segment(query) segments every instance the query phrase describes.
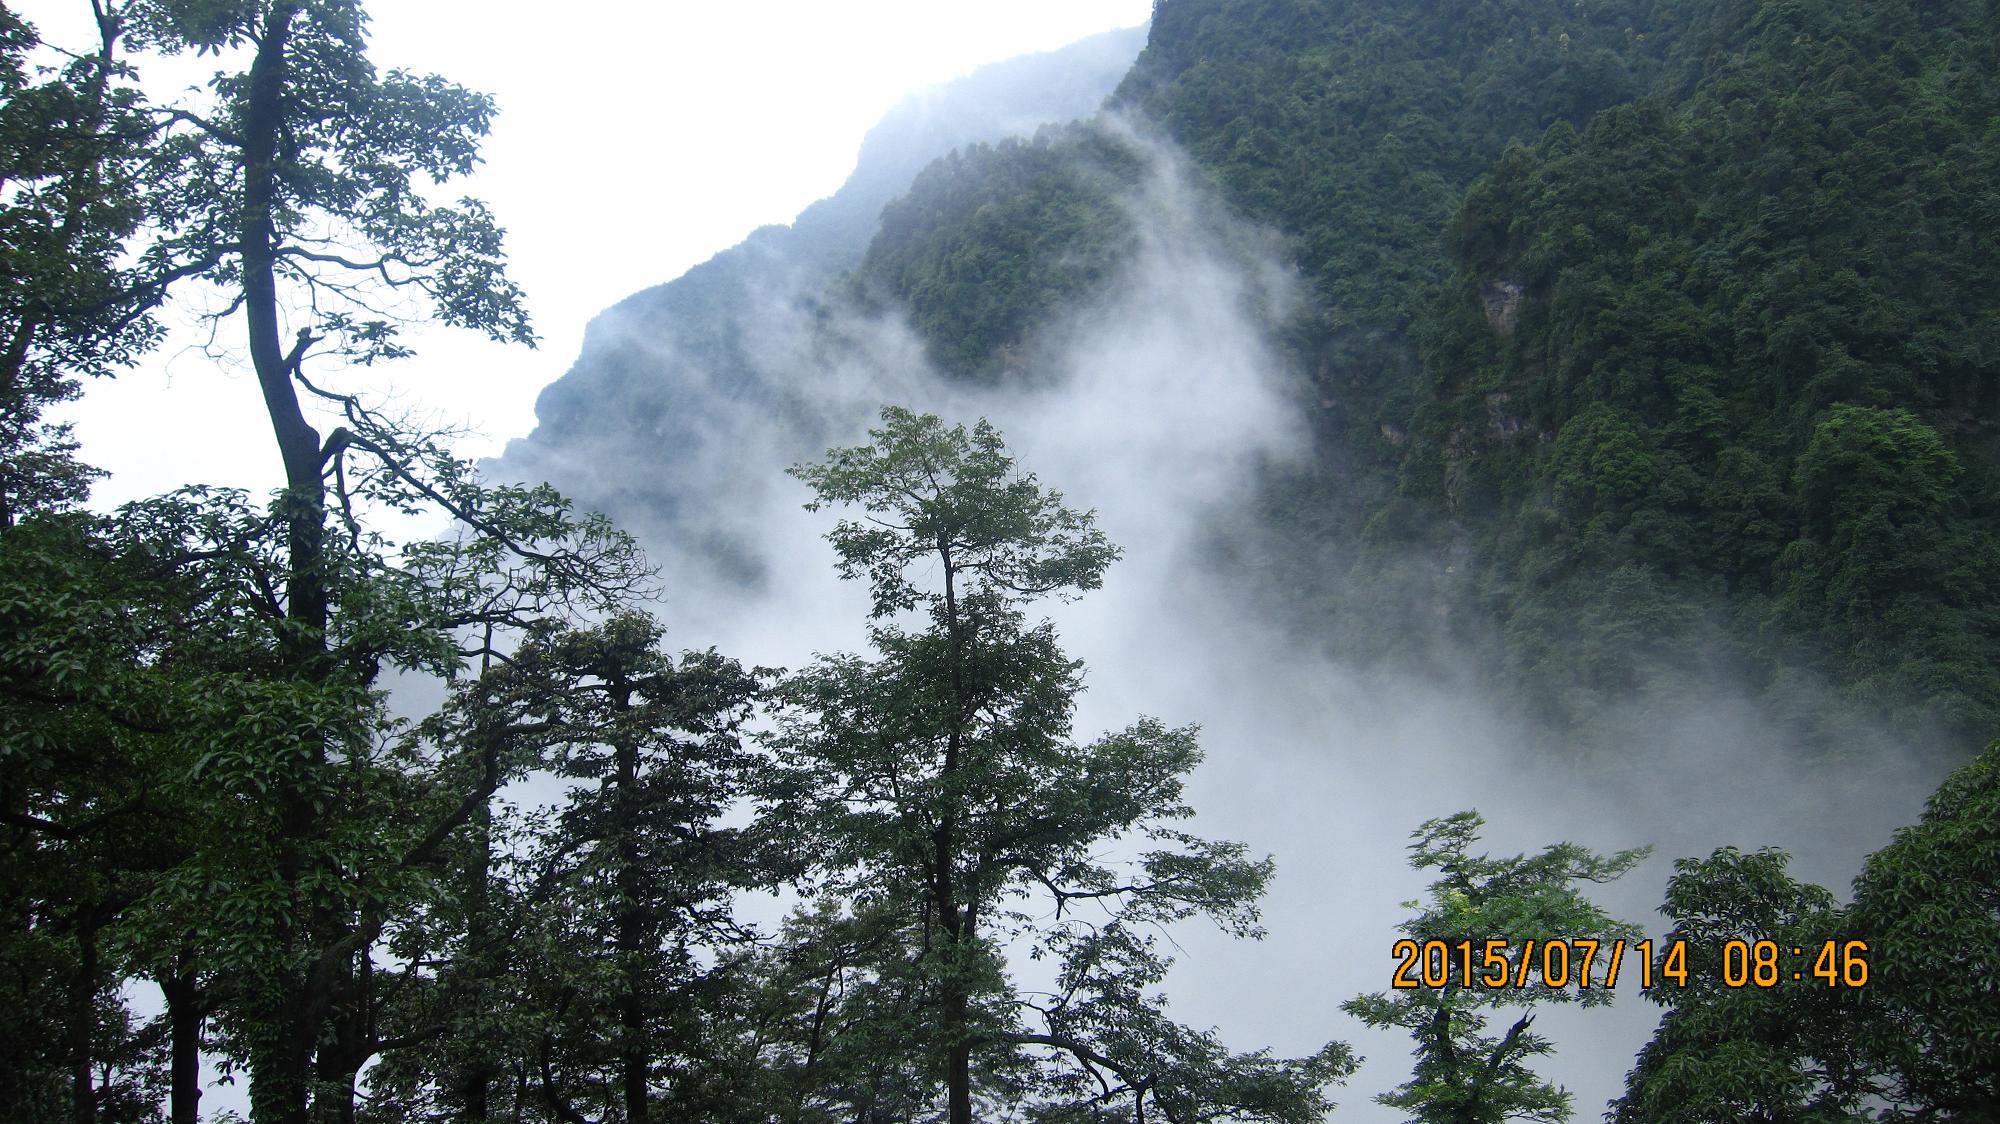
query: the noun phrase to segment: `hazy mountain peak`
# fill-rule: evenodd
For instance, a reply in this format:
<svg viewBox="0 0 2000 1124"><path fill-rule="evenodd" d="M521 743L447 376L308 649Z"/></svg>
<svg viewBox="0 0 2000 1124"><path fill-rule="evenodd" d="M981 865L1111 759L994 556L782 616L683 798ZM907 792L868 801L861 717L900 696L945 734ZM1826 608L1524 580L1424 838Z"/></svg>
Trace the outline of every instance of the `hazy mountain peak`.
<svg viewBox="0 0 2000 1124"><path fill-rule="evenodd" d="M805 208L790 226L769 225L672 281L634 294L591 321L580 356L568 373L545 389L537 403L539 427L527 440L513 442L503 460L506 475L544 475L563 483L562 456L543 456L570 440L600 441L607 426L628 430L656 421L657 409L626 410L632 397L664 409L690 362L752 378L741 348L741 321L764 313L774 301L815 296L826 280L857 263L875 231L882 206L906 189L918 170L958 147L1032 133L1039 126L1095 114L1146 43L1146 27L1142 26L1097 34L1066 47L986 65L961 78L914 93L890 111L863 139L855 170L838 192Z"/></svg>

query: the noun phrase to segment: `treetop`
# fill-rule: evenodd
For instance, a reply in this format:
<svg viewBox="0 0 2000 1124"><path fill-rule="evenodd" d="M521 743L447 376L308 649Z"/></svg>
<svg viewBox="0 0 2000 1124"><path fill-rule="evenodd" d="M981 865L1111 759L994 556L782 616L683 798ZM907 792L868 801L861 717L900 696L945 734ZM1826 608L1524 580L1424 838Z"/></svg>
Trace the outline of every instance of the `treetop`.
<svg viewBox="0 0 2000 1124"><path fill-rule="evenodd" d="M827 504L859 506L866 514L861 520L843 519L827 536L839 555L838 570L843 578L869 577L877 618L947 598L983 593L1003 601L1047 595L1068 596L1100 587L1103 572L1121 553L1095 526L1095 511L1078 512L1064 505L1062 493L1044 490L1033 474L1017 472L997 430L983 418L969 432L964 425L948 426L937 416L888 405L869 445L832 449L820 463L797 465L787 471L813 488L817 497L804 506L812 512ZM928 557L942 562L944 590L924 591L909 574L910 565Z"/></svg>

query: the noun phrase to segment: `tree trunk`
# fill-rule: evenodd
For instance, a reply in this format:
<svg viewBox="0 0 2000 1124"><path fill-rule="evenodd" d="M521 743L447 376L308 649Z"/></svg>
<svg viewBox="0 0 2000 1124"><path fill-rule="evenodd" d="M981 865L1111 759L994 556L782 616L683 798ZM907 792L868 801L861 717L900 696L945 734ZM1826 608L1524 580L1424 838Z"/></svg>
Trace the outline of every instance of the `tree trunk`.
<svg viewBox="0 0 2000 1124"><path fill-rule="evenodd" d="M950 793L952 776L959 770L967 716L971 712L964 672L964 641L955 585L955 568L949 543L941 534L938 545L943 572L947 627L950 641L950 682L953 706L942 773L947 797L934 838L935 896L951 959L948 971L952 974L945 998L944 1025L947 1041L948 1124L971 1124L969 1001L964 984L964 960L973 938L974 911L970 902L959 904L955 881L958 845L958 798Z"/></svg>
<svg viewBox="0 0 2000 1124"><path fill-rule="evenodd" d="M318 432L304 418L293 379L296 356L288 358L281 345L276 278L278 183L289 71L290 34L302 8L301 0L277 0L270 9L249 74L242 132L244 191L238 234L249 351L287 476L283 505L287 529L287 616L283 650L294 674L311 682L328 676L325 634L328 612L324 551L325 504ZM267 995L253 1005L253 1019L265 1024L262 1047L253 1053L252 1112L256 1124L306 1124L314 1058L324 1018L336 1005L342 973L317 953L333 941L338 922L317 909L289 935L288 959L309 967L290 970L294 994ZM305 873L309 841L320 831L320 817L308 795L312 778L301 777L275 794L282 808L278 874L287 887L297 887ZM310 773L325 764L325 744L312 745L305 768Z"/></svg>
<svg viewBox="0 0 2000 1124"><path fill-rule="evenodd" d="M966 1013L962 1004L963 997L957 997L962 1001L954 1021L960 1036L951 1044L948 1060L948 1108L951 1124L970 1124L972 1117L970 1090L970 1043L963 1037Z"/></svg>
<svg viewBox="0 0 2000 1124"><path fill-rule="evenodd" d="M161 980L160 985L167 1008L170 1044L170 1124L199 1124L201 1031L204 1015L201 1005L202 999L193 973L184 972Z"/></svg>
<svg viewBox="0 0 2000 1124"><path fill-rule="evenodd" d="M468 874L467 955L463 970L469 983L480 992L486 992L493 973L491 960L493 956L489 895L492 853L491 826L491 802L482 804L473 815L475 852L472 867ZM490 1090L499 1072L497 1062L475 1045L473 1053L460 1067L457 1078L460 1121L485 1122L490 1116ZM484 995L479 995L473 1002L484 1002Z"/></svg>
<svg viewBox="0 0 2000 1124"><path fill-rule="evenodd" d="M972 1119L971 1098L969 1018L970 1002L964 983L965 956L969 952L971 909L965 909L962 914L952 908L950 880L945 878L942 885L944 918L949 979L943 1001L943 1029L946 1039L948 1118L950 1124L970 1124ZM939 868L946 868L946 861L940 860Z"/></svg>
<svg viewBox="0 0 2000 1124"><path fill-rule="evenodd" d="M649 954L640 880L640 859L633 834L637 817L638 749L623 730L616 733L617 806L618 856L617 879L624 902L617 916L615 942L625 976L620 1002L620 1067L626 1121L648 1120L650 1062L645 1023L645 957ZM631 687L615 674L608 684L612 711L620 713L630 710Z"/></svg>
<svg viewBox="0 0 2000 1124"><path fill-rule="evenodd" d="M78 1124L93 1124L97 1117L96 1106L97 1095L93 1082L93 1051L96 1023L95 1003L100 987L97 939L98 923L93 910L89 910L77 920L78 962L68 990L67 1054L71 1072L71 1118Z"/></svg>
<svg viewBox="0 0 2000 1124"><path fill-rule="evenodd" d="M313 1116L317 1124L353 1124L355 1116L354 1091L359 1070L375 1052L373 975L371 957L365 949L358 958L358 968L344 957L335 963L336 978L332 989L342 1000L331 1011L332 1039L322 1042L317 1056L316 1081L313 1096Z"/></svg>
<svg viewBox="0 0 2000 1124"><path fill-rule="evenodd" d="M553 1116L564 1124L589 1124L586 1118L577 1112L557 1086L550 1057L552 1041L550 1033L544 1032L540 1038L539 1052L540 1084L544 1101Z"/></svg>
<svg viewBox="0 0 2000 1124"><path fill-rule="evenodd" d="M20 375L29 350L39 326L37 319L31 315L22 317L0 359L0 409L11 415L24 412L28 405L24 394L18 401ZM15 526L17 515L12 498L16 484L11 475L13 471L12 466L0 466L0 531Z"/></svg>
<svg viewBox="0 0 2000 1124"><path fill-rule="evenodd" d="M276 279L277 243L275 212L279 204L277 174L284 117L290 29L299 9L298 0L287 0L273 7L250 77L244 132L245 190L240 232L244 304L251 358L285 469L288 528L288 653L301 671L323 671L328 601L323 570L325 505L319 433L304 418L293 379L295 360L287 358L281 343Z"/></svg>

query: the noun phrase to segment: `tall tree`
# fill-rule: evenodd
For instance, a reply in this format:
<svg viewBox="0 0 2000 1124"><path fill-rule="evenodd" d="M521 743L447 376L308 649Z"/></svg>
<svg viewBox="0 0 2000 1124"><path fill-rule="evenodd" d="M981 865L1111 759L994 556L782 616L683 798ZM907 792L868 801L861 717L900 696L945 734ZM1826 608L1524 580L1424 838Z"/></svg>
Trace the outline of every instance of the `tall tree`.
<svg viewBox="0 0 2000 1124"><path fill-rule="evenodd" d="M130 961L121 954L121 926L157 875L157 862L178 850L160 818L177 801L160 790L171 746L164 734L176 700L171 679L144 666L159 649L158 626L187 605L174 583L150 574L88 517L38 513L0 532L0 733L0 961L0 1005L12 1012L0 1043L0 1115L29 1119L86 1121L110 1118L112 1103L125 1095L126 1076L114 1072L113 1058L128 1052L126 1007L113 985ZM134 612L134 604L157 607L154 613Z"/></svg>
<svg viewBox="0 0 2000 1124"><path fill-rule="evenodd" d="M0 602L0 701L8 716L0 754L0 961L7 966L0 1005L19 1014L0 1044L0 1114L25 1118L136 1119L145 1112L134 1081L133 1024L114 982L129 966L119 929L174 845L161 833L164 732L173 696L148 666L172 618L200 599L120 541L114 525L76 510L96 472L77 459L68 426L46 422L44 410L78 395L82 377L107 375L130 362L159 338L151 313L172 278L130 252L156 180L149 142L156 130L122 57L130 2L93 3L93 40L83 46L43 44L32 26L0 6L0 404ZM192 1120L193 1082L181 1073L174 1092L175 1121ZM65 1073L60 1092L42 1082L52 1064Z"/></svg>
<svg viewBox="0 0 2000 1124"><path fill-rule="evenodd" d="M1705 859L1677 860L1662 909L1675 921L1665 939L1686 942L1687 986L1655 988L1647 997L1665 1008L1660 1027L1641 1053L1609 1115L1616 1124L1721 1124L1726 1121L1756 1120L1782 1124L1830 1124L1866 1118L1859 1108L1868 1088L1855 1066L1857 1027L1851 1002L1829 983L1813 978L1789 979L1790 957L1774 986L1728 987L1724 959L1728 942L1769 941L1784 953L1799 947L1811 961L1828 940L1841 941L1847 928L1832 894L1821 886L1795 881L1787 871L1789 858L1783 851L1720 848Z"/></svg>
<svg viewBox="0 0 2000 1124"><path fill-rule="evenodd" d="M1573 843L1556 843L1538 854L1500 857L1474 853L1485 819L1470 810L1426 822L1413 835L1411 866L1439 872L1428 899L1401 928L1415 944L1420 964L1436 965L1429 947L1435 942L1445 947L1446 977L1404 976L1395 992L1362 995L1342 1007L1372 1026L1404 1028L1416 1042L1412 1080L1376 1099L1409 1112L1423 1124L1493 1124L1512 1119L1558 1122L1569 1118L1569 1094L1529 1070L1526 1060L1551 1051L1550 1042L1532 1031L1533 1007L1545 1003L1608 1004L1612 943L1638 937L1637 927L1613 919L1588 900L1577 883L1605 882L1621 875L1645 857L1645 848L1601 856ZM1560 984L1548 972L1550 944L1571 951L1579 939L1600 942L1603 953L1582 961L1563 956ZM1503 1035L1485 1033L1489 1012L1506 1007L1525 1008Z"/></svg>
<svg viewBox="0 0 2000 1124"><path fill-rule="evenodd" d="M25 513L81 500L91 472L75 460L67 427L42 422L43 409L79 393L79 376L108 374L155 342L159 330L149 315L168 280L127 259L128 241L144 219L153 120L130 85L121 52L129 3L94 4L96 43L67 53L68 62L52 71L35 61L43 46L33 27L0 6L0 221L0 456L0 527L10 526Z"/></svg>
<svg viewBox="0 0 2000 1124"><path fill-rule="evenodd" d="M1919 822L1898 831L1892 842L1870 856L1855 884L1848 920L1851 936L1868 941L1871 974L1856 998L1855 1039L1893 1109L1884 1115L1893 1120L1976 1121L2000 1117L2000 959L2000 741L1950 775L1933 793Z"/></svg>
<svg viewBox="0 0 2000 1124"><path fill-rule="evenodd" d="M599 522L572 519L563 500L544 490L487 488L432 435L399 424L308 374L331 359L362 366L408 354L395 338L400 316L419 315L530 343L519 292L503 275L499 230L479 203L433 204L427 190L472 169L493 109L489 100L431 76L376 72L365 54L366 17L356 0L275 0L217 5L196 0L146 0L97 10L102 28L158 50L211 53L242 68L217 74L207 99L157 108L116 101L120 113L145 121L150 190L131 222L144 224L146 300L178 280L206 280L231 295L217 321L238 317L285 473L281 502L266 516L229 500L176 505L161 514L165 566L229 575L252 595L233 602L228 629L196 629L157 660L195 677L234 674L203 696L213 722L181 738L184 778L206 782L208 823L234 821L235 832L195 832L196 851L142 903L159 931L181 924L231 982L221 1026L251 1068L253 1113L261 1121L350 1118L354 1075L378 1047L371 947L420 886L423 870L508 774L496 765L453 770L478 747L423 747L399 738L374 682L389 667L451 677L464 654L572 596L608 605L630 590L641 569L630 543ZM392 548L368 526L368 508L436 506L461 520L458 541ZM78 318L103 304L36 282L31 288ZM76 346L100 364L118 353L101 330ZM322 436L304 405L316 397L342 424ZM235 904L202 914L199 877Z"/></svg>
<svg viewBox="0 0 2000 1124"><path fill-rule="evenodd" d="M216 75L214 106L170 109L164 152L189 174L181 192L155 203L160 236L148 252L233 294L227 315L241 314L244 338L284 467L291 571L285 593L293 659L305 668L323 662L330 604L323 564L328 478L356 446L394 463L408 449L379 446L380 433L338 431L323 440L301 406L301 390L349 408L351 399L323 393L305 377L307 360L334 355L364 365L409 354L396 340L399 321L389 304L411 300L432 318L505 340L533 343L519 289L504 277L500 230L477 200L442 207L426 200L423 180L435 185L471 171L494 110L490 99L431 76L377 72L366 56L366 17L358 0L274 0L222 5L189 0L159 0L141 10L143 34L164 51L248 52L247 70Z"/></svg>
<svg viewBox="0 0 2000 1124"><path fill-rule="evenodd" d="M1176 1119L1310 1120L1325 1109L1324 1086L1349 1072L1349 1054L1337 1044L1299 1062L1228 1053L1214 1039L1164 1020L1157 988L1167 966L1148 934L1158 927L1203 914L1237 935L1256 935L1256 900L1273 868L1233 843L1208 841L1171 826L1189 815L1182 779L1201 760L1194 733L1148 719L1084 745L1071 740L1071 718L1083 668L1060 651L1052 625L1027 623L1025 608L1039 597L1070 597L1096 587L1117 553L1092 520L1015 468L994 428L982 421L971 430L891 407L868 445L833 450L824 461L792 470L817 493L810 510L835 503L860 509L829 532L842 576L870 582L873 657L827 656L782 684L768 785L774 829L795 842L819 902L850 902L869 918L855 967L865 994L893 1018L888 1043L907 1059L902 1080L941 1093L952 1124L970 1122L980 1087L1010 1099ZM1062 987L1039 1003L1014 983L1002 953L1011 939L1061 964ZM1117 839L1138 850L1131 864L1107 862L1099 849Z"/></svg>
<svg viewBox="0 0 2000 1124"><path fill-rule="evenodd" d="M423 724L425 739L479 745L562 786L562 796L527 813L507 807L477 822L446 859L446 874L390 938L404 997L384 1012L384 1038L404 1044L371 1071L367 1120L392 1121L427 1115L455 1119L710 1119L713 1062L705 1016L735 944L749 937L731 918L731 889L757 877L739 831L720 823L749 759L737 737L759 678L712 652L689 652L676 661L659 649L660 627L642 614L625 612L588 628L551 622L532 627L519 647L481 678L461 685L452 704Z"/></svg>

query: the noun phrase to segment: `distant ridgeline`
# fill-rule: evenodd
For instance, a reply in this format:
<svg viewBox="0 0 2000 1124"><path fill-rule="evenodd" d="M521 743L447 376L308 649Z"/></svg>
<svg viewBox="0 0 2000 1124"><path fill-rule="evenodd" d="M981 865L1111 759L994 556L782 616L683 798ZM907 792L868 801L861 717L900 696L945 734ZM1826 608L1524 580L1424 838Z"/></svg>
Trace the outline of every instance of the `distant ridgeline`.
<svg viewBox="0 0 2000 1124"><path fill-rule="evenodd" d="M1238 211L1284 232L1310 299L1280 330L1317 438L1312 466L1269 475L1259 541L1232 544L1290 615L1344 656L1481 668L1528 712L1587 743L1616 737L1605 707L1732 689L1778 708L1806 740L1832 748L1862 720L1970 750L2000 732L2000 410L2000 7L1964 0L1160 0L1147 43L1111 101L1176 140ZM902 309L940 369L970 381L1008 380L1041 314L1102 282L1131 239L1115 200L1136 164L1117 131L1085 123L939 159L871 221L893 188L806 212L781 254L773 231L606 315L641 319L675 347L733 353L742 279L778 265L811 273L824 299ZM603 382L645 381L667 426L700 428L701 417L671 418L677 379L655 351L612 343L601 321L576 368L544 394L536 446L570 456L585 434L661 419L598 417ZM782 407L783 391L747 377L739 389ZM594 503L617 500L551 473Z"/></svg>
<svg viewBox="0 0 2000 1124"><path fill-rule="evenodd" d="M1063 49L987 66L962 79L911 97L888 114L865 138L854 173L836 194L807 207L790 226L768 226L674 281L635 294L595 318L587 332L581 356L567 374L543 390L537 404L538 430L510 447L502 461L504 474L547 479L634 529L701 535L714 561L754 576L755 560L725 530L694 517L719 479L739 474L741 445L778 443L778 457L763 474L775 480L785 465L818 456L828 445L813 404L786 383L817 363L816 326L832 284L859 262L877 229L881 211L927 165L962 146L1030 135L1045 124L1067 122L1096 113L1144 45L1144 27L1095 35ZM726 481L732 489L760 484L739 478ZM867 417L882 403L871 395Z"/></svg>

